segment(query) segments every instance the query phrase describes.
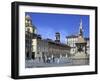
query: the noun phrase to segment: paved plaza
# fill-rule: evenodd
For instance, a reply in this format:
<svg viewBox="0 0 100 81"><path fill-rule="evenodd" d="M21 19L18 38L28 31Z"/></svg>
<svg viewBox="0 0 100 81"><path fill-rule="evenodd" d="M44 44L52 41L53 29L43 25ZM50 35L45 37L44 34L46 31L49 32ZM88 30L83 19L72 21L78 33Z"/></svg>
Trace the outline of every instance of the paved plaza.
<svg viewBox="0 0 100 81"><path fill-rule="evenodd" d="M28 58L25 62L25 67L28 68L34 68L37 67L35 68L42 67L54 67L67 66L75 66L79 65L77 66L82 65L89 65L89 59L88 58L86 59L87 58L83 59L82 58L80 59L65 58L59 58L61 59L56 58L54 62L52 59L49 61L43 62L43 60L38 61L40 60L39 59L35 59L35 60L32 59L28 60Z"/></svg>

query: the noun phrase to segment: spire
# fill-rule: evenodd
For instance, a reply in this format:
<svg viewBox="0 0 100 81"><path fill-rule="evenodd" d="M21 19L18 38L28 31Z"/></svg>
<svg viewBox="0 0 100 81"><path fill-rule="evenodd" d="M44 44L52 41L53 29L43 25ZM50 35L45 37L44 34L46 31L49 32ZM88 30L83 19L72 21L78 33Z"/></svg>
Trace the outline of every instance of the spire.
<svg viewBox="0 0 100 81"><path fill-rule="evenodd" d="M82 18L80 21L79 33L80 36L83 36L83 32L82 23Z"/></svg>
<svg viewBox="0 0 100 81"><path fill-rule="evenodd" d="M82 29L82 18L80 21L80 29Z"/></svg>

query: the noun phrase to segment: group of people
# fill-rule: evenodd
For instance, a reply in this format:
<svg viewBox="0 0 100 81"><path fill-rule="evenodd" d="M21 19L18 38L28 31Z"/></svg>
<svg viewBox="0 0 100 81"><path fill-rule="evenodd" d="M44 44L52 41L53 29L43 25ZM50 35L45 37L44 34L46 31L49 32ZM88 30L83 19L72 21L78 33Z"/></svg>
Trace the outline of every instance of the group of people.
<svg viewBox="0 0 100 81"><path fill-rule="evenodd" d="M53 57L46 57L48 58L42 57L44 63L59 63L59 58Z"/></svg>

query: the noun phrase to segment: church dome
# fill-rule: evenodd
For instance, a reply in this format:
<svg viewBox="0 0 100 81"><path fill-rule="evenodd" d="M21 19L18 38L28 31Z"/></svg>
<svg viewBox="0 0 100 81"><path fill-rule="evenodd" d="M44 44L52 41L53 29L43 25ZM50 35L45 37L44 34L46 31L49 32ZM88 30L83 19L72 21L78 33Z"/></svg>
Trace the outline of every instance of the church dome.
<svg viewBox="0 0 100 81"><path fill-rule="evenodd" d="M31 20L31 17L28 15L26 15L25 18L27 20Z"/></svg>
<svg viewBox="0 0 100 81"><path fill-rule="evenodd" d="M32 21L30 16L28 15L26 15L25 18L25 23L26 27L31 26L32 26Z"/></svg>

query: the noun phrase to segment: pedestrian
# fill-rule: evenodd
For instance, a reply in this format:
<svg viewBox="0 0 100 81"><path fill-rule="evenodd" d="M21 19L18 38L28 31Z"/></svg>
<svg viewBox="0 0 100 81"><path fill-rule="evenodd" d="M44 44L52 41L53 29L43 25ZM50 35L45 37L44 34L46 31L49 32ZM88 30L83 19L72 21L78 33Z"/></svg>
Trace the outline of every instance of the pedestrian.
<svg viewBox="0 0 100 81"><path fill-rule="evenodd" d="M51 58L53 59L53 62L55 62L55 57Z"/></svg>
<svg viewBox="0 0 100 81"><path fill-rule="evenodd" d="M60 61L58 57L57 62L59 65L59 61Z"/></svg>

